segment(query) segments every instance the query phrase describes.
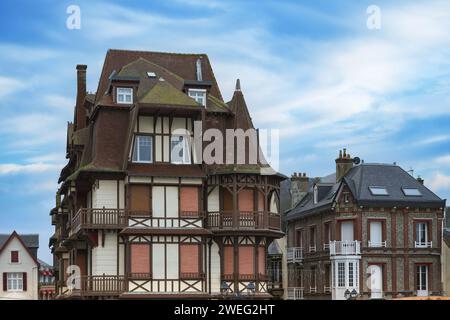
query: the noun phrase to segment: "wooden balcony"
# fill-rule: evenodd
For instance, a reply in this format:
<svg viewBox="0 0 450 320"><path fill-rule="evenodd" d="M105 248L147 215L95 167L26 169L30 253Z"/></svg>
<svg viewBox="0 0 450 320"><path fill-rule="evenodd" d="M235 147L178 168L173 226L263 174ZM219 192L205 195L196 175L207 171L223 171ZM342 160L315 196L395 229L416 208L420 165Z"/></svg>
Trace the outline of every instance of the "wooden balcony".
<svg viewBox="0 0 450 320"><path fill-rule="evenodd" d="M204 215L201 213L190 213L182 212L179 217L159 217L150 215L150 212L145 214L141 212L133 212L131 211L128 216L128 227L161 228L204 228Z"/></svg>
<svg viewBox="0 0 450 320"><path fill-rule="evenodd" d="M124 276L110 275L97 275L93 276L81 276L79 289L68 290L65 294L66 297L70 298L81 297L79 298L90 297L117 297L121 294L126 290L126 282Z"/></svg>
<svg viewBox="0 0 450 320"><path fill-rule="evenodd" d="M221 211L219 212L208 212L207 227L213 229L243 229L247 230L258 229L263 229L280 230L281 221L279 214L260 211L242 211L235 214L231 211Z"/></svg>
<svg viewBox="0 0 450 320"><path fill-rule="evenodd" d="M85 208L80 208L71 221L71 234L77 233L80 229L121 229L127 226L127 222L126 213L124 209L111 209L103 208L99 209Z"/></svg>

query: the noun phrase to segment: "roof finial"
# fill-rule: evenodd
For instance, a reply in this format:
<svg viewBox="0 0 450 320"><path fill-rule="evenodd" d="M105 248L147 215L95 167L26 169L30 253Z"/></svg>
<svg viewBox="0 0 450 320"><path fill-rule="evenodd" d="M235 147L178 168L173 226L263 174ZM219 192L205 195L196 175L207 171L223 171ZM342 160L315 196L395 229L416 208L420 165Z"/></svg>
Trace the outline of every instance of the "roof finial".
<svg viewBox="0 0 450 320"><path fill-rule="evenodd" d="M236 82L235 91L241 91L240 79L237 79Z"/></svg>

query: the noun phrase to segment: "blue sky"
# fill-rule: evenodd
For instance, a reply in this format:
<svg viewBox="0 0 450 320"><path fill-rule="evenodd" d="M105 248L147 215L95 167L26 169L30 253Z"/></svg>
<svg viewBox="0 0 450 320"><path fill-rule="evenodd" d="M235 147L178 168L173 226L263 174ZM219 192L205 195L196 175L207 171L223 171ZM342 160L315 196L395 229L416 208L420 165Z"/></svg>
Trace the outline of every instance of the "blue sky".
<svg viewBox="0 0 450 320"><path fill-rule="evenodd" d="M425 179L425 184L443 198L450 198L450 32L450 3L446 1L226 1L175 0L165 1L41 1L3 1L0 13L0 98L0 232L38 232L40 236L40 257L51 262L47 239L53 232L48 211L53 207L59 172L65 162L66 121L72 121L75 96L75 64L88 64L88 90L94 92L107 48L116 48L176 52L208 53L225 100L230 100L236 78L239 78L256 127L281 129L281 171L289 176L294 171L305 172L312 177L332 173L339 148L347 147L350 153L369 162L395 162ZM81 30L66 29L66 8L73 3L81 8ZM372 4L378 5L381 10L381 30L368 30L366 8Z"/></svg>

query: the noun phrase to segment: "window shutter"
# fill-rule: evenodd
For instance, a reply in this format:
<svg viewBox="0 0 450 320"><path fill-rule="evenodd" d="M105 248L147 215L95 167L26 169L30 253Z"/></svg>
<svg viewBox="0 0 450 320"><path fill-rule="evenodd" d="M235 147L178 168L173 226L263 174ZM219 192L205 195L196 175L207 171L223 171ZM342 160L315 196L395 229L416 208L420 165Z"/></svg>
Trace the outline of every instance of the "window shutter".
<svg viewBox="0 0 450 320"><path fill-rule="evenodd" d="M25 271L23 274L23 291L27 291L27 274Z"/></svg>
<svg viewBox="0 0 450 320"><path fill-rule="evenodd" d="M7 274L5 271L3 274L3 291L5 291L6 293L7 289Z"/></svg>

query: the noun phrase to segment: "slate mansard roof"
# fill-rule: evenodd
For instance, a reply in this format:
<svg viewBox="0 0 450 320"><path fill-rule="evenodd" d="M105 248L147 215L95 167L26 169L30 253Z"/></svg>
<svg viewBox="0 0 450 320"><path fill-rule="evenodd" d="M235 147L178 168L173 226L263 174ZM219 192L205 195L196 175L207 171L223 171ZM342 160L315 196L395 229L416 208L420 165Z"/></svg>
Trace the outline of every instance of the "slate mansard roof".
<svg viewBox="0 0 450 320"><path fill-rule="evenodd" d="M287 212L286 219L290 220L295 218L329 209L333 207L340 190L343 186L347 186L350 190L357 204L362 206L385 207L405 207L407 206L415 208L443 208L446 202L440 198L400 167L396 165L384 164L362 164L354 167L339 181L335 182L331 182L335 176L334 174L320 179L317 183L310 184L308 193L293 209ZM389 195L373 195L370 191L369 187L385 187ZM401 188L414 188L419 190L422 196L406 196ZM318 202L314 204L314 185L317 185L318 191Z"/></svg>

